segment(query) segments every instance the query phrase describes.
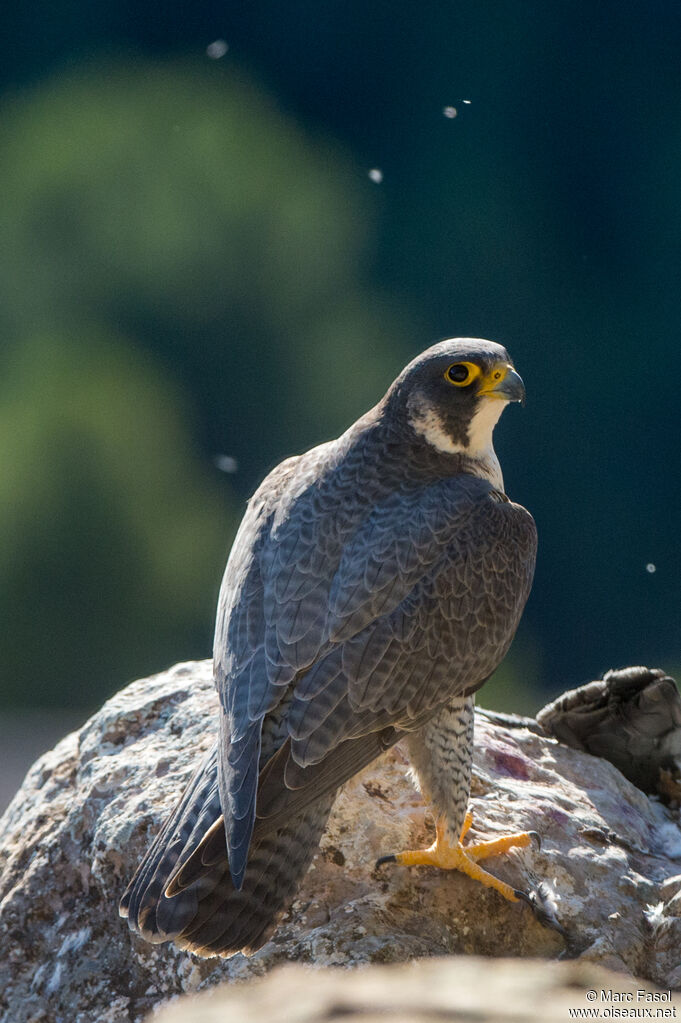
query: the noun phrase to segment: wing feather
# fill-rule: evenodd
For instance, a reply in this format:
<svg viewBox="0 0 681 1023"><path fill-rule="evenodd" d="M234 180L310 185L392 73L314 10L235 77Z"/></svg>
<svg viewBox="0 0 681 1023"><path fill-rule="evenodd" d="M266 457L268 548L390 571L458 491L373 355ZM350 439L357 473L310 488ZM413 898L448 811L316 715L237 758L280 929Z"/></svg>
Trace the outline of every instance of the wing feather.
<svg viewBox="0 0 681 1023"><path fill-rule="evenodd" d="M346 465L334 475L327 446L284 464L253 498L228 563L221 599L215 651L216 678L224 710L220 762L220 791L231 872L238 886L256 819L298 810L338 785L386 747L379 734L388 727L403 733L420 726L439 706L482 683L496 667L510 643L531 585L536 543L534 524L528 512L499 495L486 481L465 475L385 492L377 485L372 495L362 475L368 467ZM274 746L260 744L265 716L284 722Z"/></svg>

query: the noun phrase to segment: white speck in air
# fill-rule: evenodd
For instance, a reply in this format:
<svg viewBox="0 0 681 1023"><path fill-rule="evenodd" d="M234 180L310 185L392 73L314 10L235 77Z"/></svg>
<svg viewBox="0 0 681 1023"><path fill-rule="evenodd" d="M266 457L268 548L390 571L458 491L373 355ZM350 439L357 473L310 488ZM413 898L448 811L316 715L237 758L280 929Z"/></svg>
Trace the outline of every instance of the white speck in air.
<svg viewBox="0 0 681 1023"><path fill-rule="evenodd" d="M225 56L229 48L227 42L223 39L217 39L210 43L206 48L206 54L210 59L217 60Z"/></svg>
<svg viewBox="0 0 681 1023"><path fill-rule="evenodd" d="M373 168L367 173L371 181L379 185L383 180L383 172L378 168Z"/></svg>
<svg viewBox="0 0 681 1023"><path fill-rule="evenodd" d="M214 461L215 466L222 472L233 474L238 471L238 464L237 459L232 456L222 454L215 456Z"/></svg>
<svg viewBox="0 0 681 1023"><path fill-rule="evenodd" d="M445 118L450 119L456 118L458 112L455 106L445 106L442 111Z"/></svg>
<svg viewBox="0 0 681 1023"><path fill-rule="evenodd" d="M650 574L652 574L656 572L656 565L652 563L647 563L646 566L646 571Z"/></svg>
<svg viewBox="0 0 681 1023"><path fill-rule="evenodd" d="M466 105L471 105L471 100L467 99L465 99L461 102Z"/></svg>

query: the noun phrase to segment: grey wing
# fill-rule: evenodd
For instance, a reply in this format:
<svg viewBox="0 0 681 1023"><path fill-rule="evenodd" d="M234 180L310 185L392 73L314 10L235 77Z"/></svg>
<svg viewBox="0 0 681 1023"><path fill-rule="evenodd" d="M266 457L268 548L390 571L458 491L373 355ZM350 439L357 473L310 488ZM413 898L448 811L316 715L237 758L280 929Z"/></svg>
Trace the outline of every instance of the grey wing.
<svg viewBox="0 0 681 1023"><path fill-rule="evenodd" d="M255 500L239 534L227 571L230 577L216 632L216 676L225 713L221 722L220 786L231 871L238 887L255 822L258 773L262 767L257 803L258 827L301 808L339 785L407 731L417 727L452 696L481 684L496 667L509 646L530 588L537 538L531 515L498 495L484 480L460 477L392 495L369 509L354 485L343 495L295 484L273 510ZM260 757L262 721L287 694L286 734L271 757Z"/></svg>
<svg viewBox="0 0 681 1023"><path fill-rule="evenodd" d="M291 459L280 466L267 478L270 500L264 498L264 484L251 499L233 544L223 578L218 604L214 645L214 677L222 708L219 724L218 759L218 785L231 873L236 889L241 887L253 828L261 743L262 720L282 696L282 690L270 680L265 657L263 600L264 590L260 559L271 525L273 499L286 482L295 460ZM285 685L290 678L283 677L280 684Z"/></svg>
<svg viewBox="0 0 681 1023"><path fill-rule="evenodd" d="M531 586L536 553L536 531L532 517L481 481L468 477L442 482L417 494L397 496L374 510L345 547L331 584L324 638L317 660L297 677L287 716L288 739L261 773L256 826L263 831L344 782L404 734L423 725L440 705L479 687L496 668L510 645Z"/></svg>
<svg viewBox="0 0 681 1023"><path fill-rule="evenodd" d="M292 759L302 768L319 762L340 743L392 725L409 731L454 697L478 688L494 672L510 645L531 587L536 553L536 530L531 516L478 479L458 477L422 491L410 507L378 508L345 548L330 590L327 634L331 646L296 683L288 720Z"/></svg>
<svg viewBox="0 0 681 1023"><path fill-rule="evenodd" d="M253 497L239 529L226 568L219 600L214 649L214 674L222 708L219 731L218 779L230 868L235 887L240 888L253 832L264 719L278 707L298 673L315 659L323 637L325 594L336 566L341 543L340 535L324 528L335 505L330 501L321 507L311 499L312 485L328 455L328 445L323 445L303 456L286 460L269 475Z"/></svg>

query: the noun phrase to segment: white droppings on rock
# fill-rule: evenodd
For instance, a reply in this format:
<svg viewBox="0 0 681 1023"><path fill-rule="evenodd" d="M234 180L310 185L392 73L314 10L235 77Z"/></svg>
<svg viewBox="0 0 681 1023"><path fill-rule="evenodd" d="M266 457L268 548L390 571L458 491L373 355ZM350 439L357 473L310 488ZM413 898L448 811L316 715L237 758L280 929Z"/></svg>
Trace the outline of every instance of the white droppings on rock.
<svg viewBox="0 0 681 1023"><path fill-rule="evenodd" d="M681 918L681 888L679 888L668 901L665 906L665 910L668 916L677 918Z"/></svg>
<svg viewBox="0 0 681 1023"><path fill-rule="evenodd" d="M45 987L45 991L46 995L51 996L55 994L61 985L62 977L62 964L58 960L54 965L52 973Z"/></svg>
<svg viewBox="0 0 681 1023"><path fill-rule="evenodd" d="M677 821L668 820L661 823L657 829L657 834L660 847L664 854L671 859L681 859L681 829ZM677 812L677 820L678 820L678 810Z"/></svg>
<svg viewBox="0 0 681 1023"><path fill-rule="evenodd" d="M654 928L660 925L664 919L664 903L661 901L653 905L646 906L643 912L645 918L650 926Z"/></svg>
<svg viewBox="0 0 681 1023"><path fill-rule="evenodd" d="M30 991L40 991L46 972L47 973L48 968L48 963L44 962L37 967L30 983Z"/></svg>
<svg viewBox="0 0 681 1023"><path fill-rule="evenodd" d="M681 892L681 874L674 874L674 875L665 879L660 888L660 894L663 901L667 901L671 899L679 892Z"/></svg>
<svg viewBox="0 0 681 1023"><path fill-rule="evenodd" d="M93 930L88 926L66 936L63 941L57 953L58 957L64 956L70 953L75 953L79 952L89 939Z"/></svg>

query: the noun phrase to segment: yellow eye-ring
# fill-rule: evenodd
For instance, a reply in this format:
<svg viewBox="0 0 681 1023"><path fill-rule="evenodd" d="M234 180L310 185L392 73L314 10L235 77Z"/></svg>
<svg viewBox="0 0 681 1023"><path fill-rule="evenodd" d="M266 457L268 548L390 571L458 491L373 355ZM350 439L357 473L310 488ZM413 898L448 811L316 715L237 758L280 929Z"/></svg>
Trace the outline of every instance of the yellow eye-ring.
<svg viewBox="0 0 681 1023"><path fill-rule="evenodd" d="M447 369L444 375L447 382L458 387L465 387L472 383L481 373L480 367L473 363L469 362L461 362L450 365Z"/></svg>

